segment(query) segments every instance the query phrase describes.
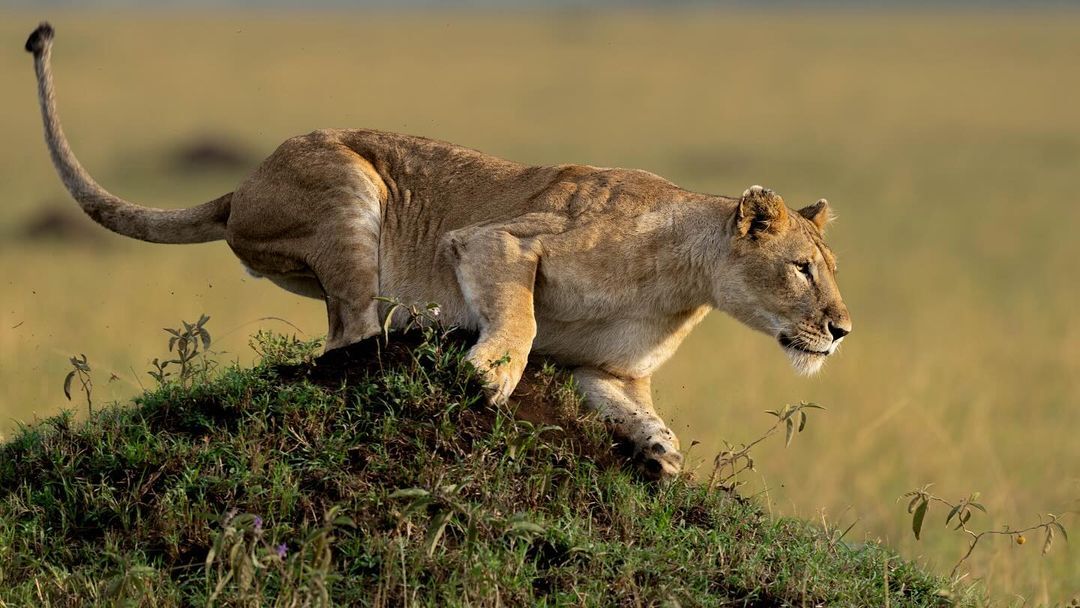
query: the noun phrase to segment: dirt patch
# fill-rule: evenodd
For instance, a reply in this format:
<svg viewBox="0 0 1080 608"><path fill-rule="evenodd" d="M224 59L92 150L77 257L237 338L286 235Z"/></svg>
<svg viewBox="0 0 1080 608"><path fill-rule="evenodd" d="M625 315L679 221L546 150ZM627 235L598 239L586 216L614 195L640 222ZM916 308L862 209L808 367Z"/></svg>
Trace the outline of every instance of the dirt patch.
<svg viewBox="0 0 1080 608"><path fill-rule="evenodd" d="M256 162L254 155L244 147L237 143L221 137L213 137L207 136L193 139L177 147L171 155L171 166L178 171L191 173L215 170L237 170L248 169L254 166Z"/></svg>
<svg viewBox="0 0 1080 608"><path fill-rule="evenodd" d="M42 205L26 217L14 231L14 236L18 239L26 241L76 243L98 246L105 244L107 241L105 232L81 213L72 201L53 201Z"/></svg>

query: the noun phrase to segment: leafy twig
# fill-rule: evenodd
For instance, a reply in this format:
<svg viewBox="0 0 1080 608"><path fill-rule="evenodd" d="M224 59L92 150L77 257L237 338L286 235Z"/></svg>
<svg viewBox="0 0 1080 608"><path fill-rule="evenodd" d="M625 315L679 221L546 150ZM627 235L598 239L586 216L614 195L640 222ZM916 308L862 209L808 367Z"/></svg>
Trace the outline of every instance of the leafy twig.
<svg viewBox="0 0 1080 608"><path fill-rule="evenodd" d="M390 332L393 327L395 314L400 310L405 312L407 316L404 325L400 328L404 333L415 328L427 332L437 332L443 339L449 330L443 324L440 317L441 309L437 303L430 302L423 304L418 303L406 304L395 298L384 296L377 296L373 299L386 305L386 311L383 318L382 325L384 343L388 342Z"/></svg>
<svg viewBox="0 0 1080 608"><path fill-rule="evenodd" d="M87 401L88 413L92 415L92 396L93 382L90 374L91 370L85 354L70 357L69 361L73 368L65 378L63 387L66 398L71 401L71 388L73 380L77 378L81 385L81 389L85 396Z"/></svg>
<svg viewBox="0 0 1080 608"><path fill-rule="evenodd" d="M977 501L980 493L977 492L955 503L933 494L929 491L933 484L929 484L906 493L900 498L911 498L907 508L912 517L912 530L916 539L920 539L924 521L931 503L938 503L949 508L944 525L949 526L955 521L954 530L962 531L969 539L967 550L953 567L950 577L955 577L960 567L970 556L983 537L995 535L1012 537L1017 544L1022 545L1026 543L1026 533L1042 530L1044 534L1042 554L1048 554L1058 532L1067 542L1068 538L1066 529L1060 522L1060 516L1050 513L1046 514L1046 522L1040 514L1039 523L1020 529L1011 529L1006 525L1001 530L992 529L976 532L968 526L975 510L987 513L986 507Z"/></svg>
<svg viewBox="0 0 1080 608"><path fill-rule="evenodd" d="M725 441L726 449L715 457L713 470L708 484L710 488L725 486L745 470L754 470L754 461L750 455L751 449L779 431L782 426L785 430L785 446L789 446L796 434L803 431L807 422L806 409L824 410L825 408L817 404L809 402L801 402L797 404L787 404L780 410L766 410L766 412L776 418L776 422L761 436L737 449Z"/></svg>
<svg viewBox="0 0 1080 608"><path fill-rule="evenodd" d="M163 361L156 358L151 361L155 369L148 372L159 384L163 384L174 374L166 369L170 366L178 367L177 378L182 385L187 385L196 376L209 371L213 365L206 356L211 344L211 336L205 326L211 317L202 314L196 323L181 322L181 327L175 329L163 328L169 334L168 351L174 354L174 358Z"/></svg>

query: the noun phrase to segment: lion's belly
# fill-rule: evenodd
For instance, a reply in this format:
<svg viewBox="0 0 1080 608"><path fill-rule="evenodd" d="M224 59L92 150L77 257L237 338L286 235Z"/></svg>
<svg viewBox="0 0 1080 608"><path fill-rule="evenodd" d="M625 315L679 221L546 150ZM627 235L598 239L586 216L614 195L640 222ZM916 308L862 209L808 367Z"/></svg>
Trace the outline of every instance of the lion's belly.
<svg viewBox="0 0 1080 608"><path fill-rule="evenodd" d="M621 316L616 311L608 318L567 321L560 321L538 316L538 330L532 351L551 357L562 364L573 366L584 365L596 367L623 377L644 377L650 375L671 356L688 333L707 313L708 307L701 307L679 314L663 317L638 318Z"/></svg>

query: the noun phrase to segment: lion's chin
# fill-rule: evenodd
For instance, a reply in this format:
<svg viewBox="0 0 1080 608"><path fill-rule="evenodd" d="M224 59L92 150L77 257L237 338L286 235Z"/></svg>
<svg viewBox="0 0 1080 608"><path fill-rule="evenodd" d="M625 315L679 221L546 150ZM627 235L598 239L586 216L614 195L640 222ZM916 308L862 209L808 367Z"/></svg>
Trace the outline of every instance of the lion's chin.
<svg viewBox="0 0 1080 608"><path fill-rule="evenodd" d="M793 367L800 375L810 376L819 372L827 359L835 350L835 345L831 346L828 350L820 351L813 350L803 347L799 342L781 334L778 338L778 342L788 356Z"/></svg>
<svg viewBox="0 0 1080 608"><path fill-rule="evenodd" d="M813 353L788 347L785 347L784 350L797 373L804 376L812 376L820 371L829 355L822 353Z"/></svg>

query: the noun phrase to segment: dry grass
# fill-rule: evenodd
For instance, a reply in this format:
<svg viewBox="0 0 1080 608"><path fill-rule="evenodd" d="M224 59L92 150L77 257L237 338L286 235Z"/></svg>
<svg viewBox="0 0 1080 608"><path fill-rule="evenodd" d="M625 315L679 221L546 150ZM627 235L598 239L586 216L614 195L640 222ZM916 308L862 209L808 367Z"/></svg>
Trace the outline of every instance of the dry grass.
<svg viewBox="0 0 1080 608"><path fill-rule="evenodd" d="M1040 512L1080 509L1080 334L1076 183L1080 161L1080 82L1071 76L1080 46L1080 15L777 14L691 12L672 14L474 14L224 15L63 13L50 16L59 31L55 59L61 111L77 154L104 185L131 199L162 205L191 205L231 189L241 174L178 175L161 160L178 140L200 133L226 134L265 154L287 136L326 126L368 126L434 136L527 162L581 162L649 168L693 189L734 194L753 182L776 188L794 205L827 195L840 215L832 236L856 330L840 355L814 380L795 377L775 345L716 314L697 331L657 380L657 401L699 459L715 453L722 439L746 440L763 425L762 410L806 398L830 409L790 452L767 448L757 458L774 510L816 518L819 510L840 521L860 520L853 533L877 537L945 571L962 552L962 541L929 520L922 542L913 542L898 494L931 481L939 493L959 497L980 489L995 524L1023 525ZM208 311L220 346L247 360L246 342L259 317L282 316L312 335L324 332L322 307L246 278L224 245L157 247L109 237L107 249L19 243L5 238L0 257L5 273L0 325L0 428L62 406L61 383L68 354L84 351L99 370L100 396L131 395L150 358L162 354L158 328ZM5 13L0 30L10 52L0 55L0 87L5 93L0 154L0 230L10 230L45 200L64 196L40 140L29 57L14 51L40 16ZM1076 549L1065 547L1041 559L1035 542L1021 547L1000 542L978 549L970 569L1003 599L1018 595L1036 603L1061 602L1080 591ZM104 370L115 370L120 380L106 384Z"/></svg>

